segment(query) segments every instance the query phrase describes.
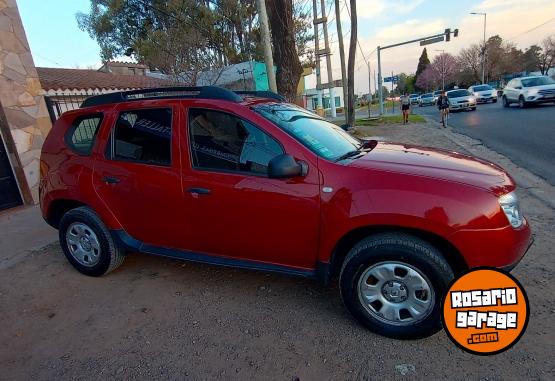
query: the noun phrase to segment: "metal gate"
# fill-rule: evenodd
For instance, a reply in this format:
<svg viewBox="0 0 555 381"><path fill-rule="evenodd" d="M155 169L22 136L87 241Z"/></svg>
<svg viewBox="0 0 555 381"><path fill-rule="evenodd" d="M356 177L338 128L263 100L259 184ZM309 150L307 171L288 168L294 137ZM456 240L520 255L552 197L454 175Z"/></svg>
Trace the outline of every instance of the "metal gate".
<svg viewBox="0 0 555 381"><path fill-rule="evenodd" d="M61 114L67 111L78 109L83 101L93 94L84 95L65 95L45 96L45 101L50 118L53 123L59 118Z"/></svg>
<svg viewBox="0 0 555 381"><path fill-rule="evenodd" d="M0 210L6 209L12 207L22 204L21 196L13 172L5 145L0 134Z"/></svg>

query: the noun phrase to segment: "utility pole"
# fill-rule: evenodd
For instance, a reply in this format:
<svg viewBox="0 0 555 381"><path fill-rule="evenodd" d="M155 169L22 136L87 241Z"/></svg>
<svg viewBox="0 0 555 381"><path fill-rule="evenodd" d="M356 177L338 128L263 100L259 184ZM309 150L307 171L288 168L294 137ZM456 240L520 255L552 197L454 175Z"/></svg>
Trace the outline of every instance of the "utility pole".
<svg viewBox="0 0 555 381"><path fill-rule="evenodd" d="M445 57L441 58L443 59L441 67L442 71L441 76L442 74L442 90L445 90L445 60L444 62ZM445 53L445 50L437 49L434 50L439 51L443 54Z"/></svg>
<svg viewBox="0 0 555 381"><path fill-rule="evenodd" d="M326 60L327 73L329 88L330 105L331 113L331 117L334 118L336 117L336 110L334 88L331 63L331 52L330 52L328 35L327 20L325 6L325 0L321 0L321 10L322 18L326 20L323 24L324 38L324 45Z"/></svg>
<svg viewBox="0 0 555 381"><path fill-rule="evenodd" d="M344 48L342 32L342 27L340 17L340 0L335 0L335 7L336 23L339 47L341 66L341 76L342 82L343 96L344 112L345 122L348 123L348 105L347 100L348 96L347 91L347 79Z"/></svg>
<svg viewBox="0 0 555 381"><path fill-rule="evenodd" d="M316 72L317 86L316 85L317 93L317 110L323 108L322 94L321 87L321 65L320 58L318 54L319 50L319 36L318 27L319 23L317 21L318 17L317 6L317 0L313 0L313 14L314 26L315 46L316 64L317 64L316 68Z"/></svg>
<svg viewBox="0 0 555 381"><path fill-rule="evenodd" d="M315 29L315 42L316 46L315 53L317 61L317 89L321 90L324 89L329 89L329 100L331 113L331 117L336 117L336 110L333 77L331 67L331 54L329 46L327 23L327 19L325 11L325 0L320 0L320 7L321 17L318 17L317 1L313 0L313 7L314 19L313 21ZM318 84L318 79L321 74L321 70L320 57L326 57L326 63L328 83L324 84L321 83L321 76ZM324 49L319 48L318 24L322 24L324 35Z"/></svg>
<svg viewBox="0 0 555 381"><path fill-rule="evenodd" d="M369 84L369 95L367 101L368 99L368 115L370 118L371 114L372 94L371 87L372 89L372 75L370 63L370 60L368 60L367 63L368 68Z"/></svg>
<svg viewBox="0 0 555 381"><path fill-rule="evenodd" d="M267 14L265 0L257 0L260 27L261 31L262 44L264 49L264 53L266 70L268 79L268 84L271 91L277 93L277 88L275 75L274 68L272 50L270 39L270 34Z"/></svg>
<svg viewBox="0 0 555 381"><path fill-rule="evenodd" d="M382 74L381 65L381 48L379 45L377 48L378 74L378 84L379 114L383 115L384 111L383 100L382 81L382 77L381 72Z"/></svg>
<svg viewBox="0 0 555 381"><path fill-rule="evenodd" d="M472 12L469 14L476 15L483 15L484 17L483 37L483 41L482 62L482 84L486 83L485 82L485 66L487 49L486 48L486 27L487 13L483 12Z"/></svg>

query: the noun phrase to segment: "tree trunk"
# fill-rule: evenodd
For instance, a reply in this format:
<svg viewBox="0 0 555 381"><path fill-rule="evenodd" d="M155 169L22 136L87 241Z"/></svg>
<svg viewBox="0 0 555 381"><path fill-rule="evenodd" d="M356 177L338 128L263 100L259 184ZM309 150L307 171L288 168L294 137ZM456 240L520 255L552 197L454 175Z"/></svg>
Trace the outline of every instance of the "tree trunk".
<svg viewBox="0 0 555 381"><path fill-rule="evenodd" d="M335 0L335 7L336 23L337 31L339 46L341 69L342 86L343 92L343 97L345 122L349 125L349 116L348 111L349 109L347 101L348 97L347 81L347 77L345 59L345 54L343 40L341 20L340 15L341 11L340 6L340 0Z"/></svg>
<svg viewBox="0 0 555 381"><path fill-rule="evenodd" d="M348 96L348 124L353 127L355 126L355 108L354 85L354 76L357 41L357 19L356 0L350 0L351 26L349 52L347 73L348 79L347 78Z"/></svg>
<svg viewBox="0 0 555 381"><path fill-rule="evenodd" d="M297 52L295 40L295 32L293 16L293 5L292 0L267 0L266 3L269 22L271 31L273 55L274 63L277 68L276 79L278 92L282 95L289 101L294 102L297 94L297 87L303 70Z"/></svg>

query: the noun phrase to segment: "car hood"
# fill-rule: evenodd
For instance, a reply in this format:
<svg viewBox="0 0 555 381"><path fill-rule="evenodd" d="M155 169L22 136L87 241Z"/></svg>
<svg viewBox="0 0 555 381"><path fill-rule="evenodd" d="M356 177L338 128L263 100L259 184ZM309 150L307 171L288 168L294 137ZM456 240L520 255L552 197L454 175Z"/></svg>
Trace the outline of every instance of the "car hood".
<svg viewBox="0 0 555 381"><path fill-rule="evenodd" d="M458 97L451 97L447 99L451 102L456 101L469 101L469 100L474 97L471 95L464 95L466 96Z"/></svg>
<svg viewBox="0 0 555 381"><path fill-rule="evenodd" d="M364 155L351 161L348 165L354 167L395 172L410 175L426 177L453 182L461 183L485 189L499 195L506 193L514 189L514 183L507 173L500 167L490 162L451 151L411 145L395 143L378 142L372 150Z"/></svg>
<svg viewBox="0 0 555 381"><path fill-rule="evenodd" d="M545 85L528 87L523 87L523 90L527 91L532 90L550 90L555 89L555 84L549 84Z"/></svg>
<svg viewBox="0 0 555 381"><path fill-rule="evenodd" d="M496 93L495 90L484 90L482 91L476 91L473 93L480 95L494 95Z"/></svg>

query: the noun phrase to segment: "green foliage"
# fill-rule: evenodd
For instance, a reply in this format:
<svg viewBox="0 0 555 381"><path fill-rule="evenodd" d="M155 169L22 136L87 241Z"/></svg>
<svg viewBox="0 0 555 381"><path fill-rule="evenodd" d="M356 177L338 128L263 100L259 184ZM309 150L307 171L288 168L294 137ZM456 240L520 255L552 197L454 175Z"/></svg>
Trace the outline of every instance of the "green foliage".
<svg viewBox="0 0 555 381"><path fill-rule="evenodd" d="M416 72L414 78L414 80L412 84L414 90L415 86L418 90L424 90L419 88L419 87L415 85L419 75L423 72L430 63L430 61L427 54L427 50L428 49L424 48L419 59Z"/></svg>

